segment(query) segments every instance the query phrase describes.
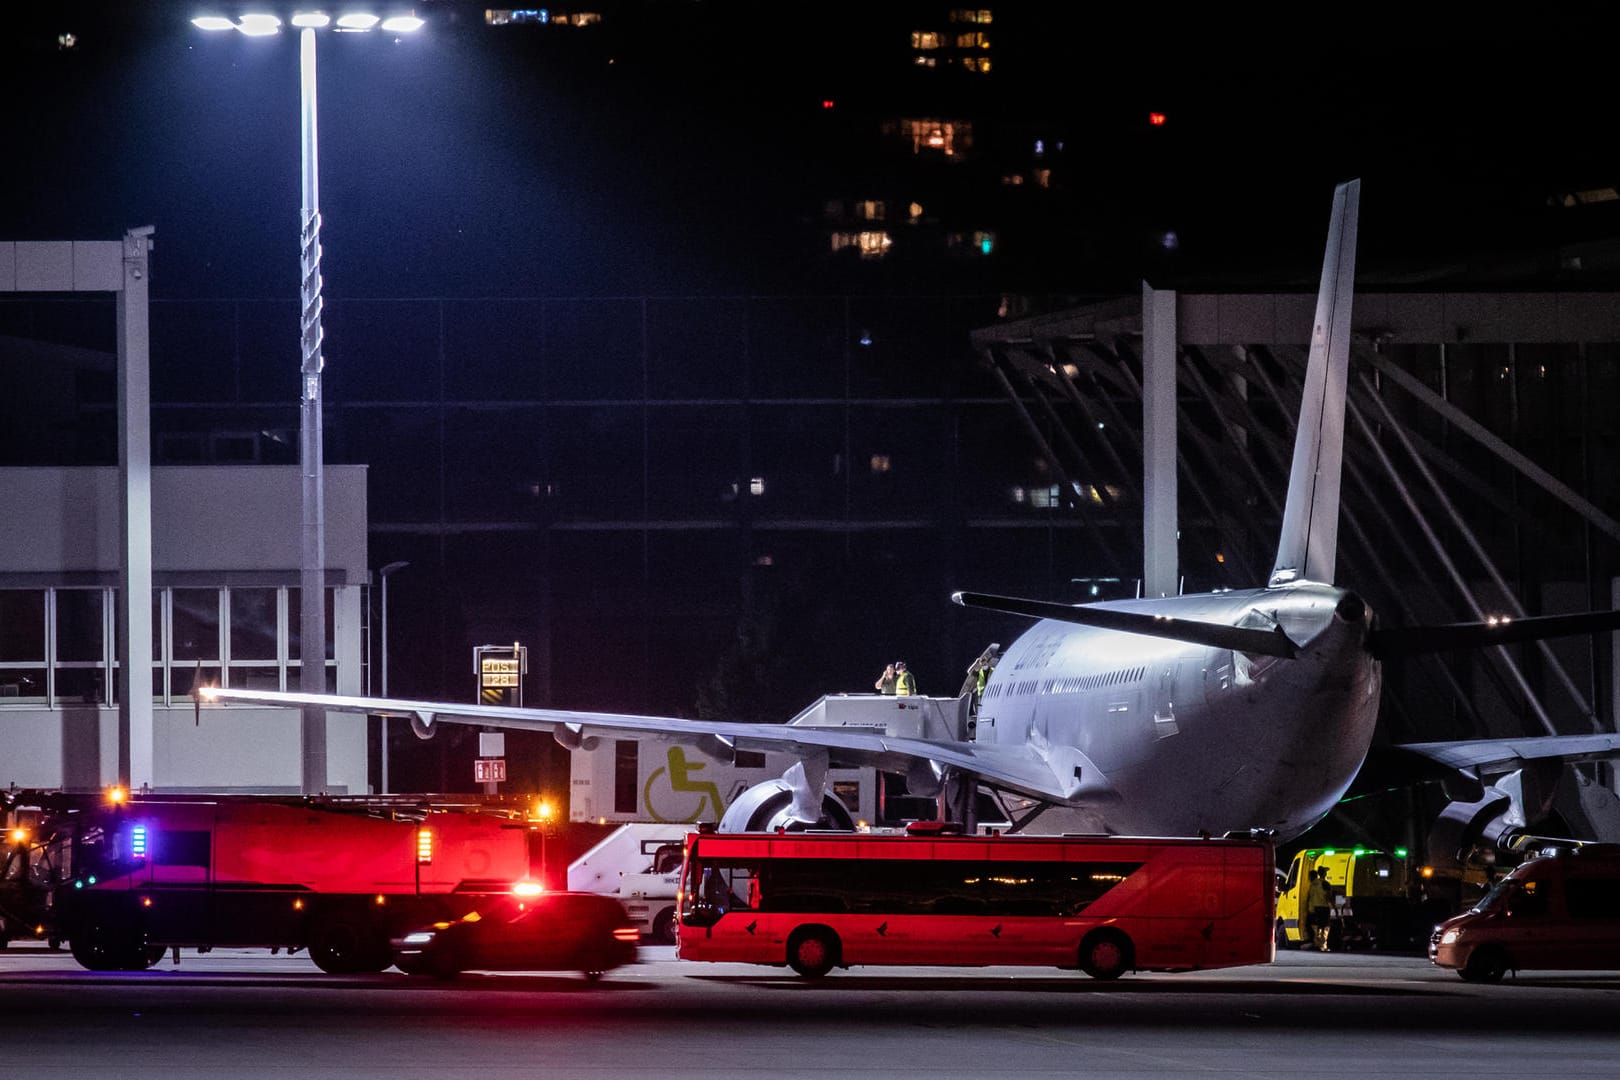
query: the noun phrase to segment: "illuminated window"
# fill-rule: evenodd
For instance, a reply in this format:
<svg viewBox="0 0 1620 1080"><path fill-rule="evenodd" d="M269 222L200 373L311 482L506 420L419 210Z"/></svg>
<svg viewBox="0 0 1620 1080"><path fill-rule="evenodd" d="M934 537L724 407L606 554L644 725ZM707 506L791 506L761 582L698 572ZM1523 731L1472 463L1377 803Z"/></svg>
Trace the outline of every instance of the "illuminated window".
<svg viewBox="0 0 1620 1080"><path fill-rule="evenodd" d="M891 466L890 457L886 454L873 454L870 459L870 470L875 474L889 473Z"/></svg>
<svg viewBox="0 0 1620 1080"><path fill-rule="evenodd" d="M931 50L940 48L940 35L936 32L913 31L911 36L913 49Z"/></svg>
<svg viewBox="0 0 1620 1080"><path fill-rule="evenodd" d="M1038 487L1029 489L1029 499L1032 506L1039 508L1048 508L1060 505L1059 485L1054 484L1047 486Z"/></svg>
<svg viewBox="0 0 1620 1080"><path fill-rule="evenodd" d="M992 11L988 9L953 9L949 15L949 20L953 23L967 23L983 25L988 25L992 23Z"/></svg>
<svg viewBox="0 0 1620 1080"><path fill-rule="evenodd" d="M856 217L864 220L879 221L883 220L885 216L885 202L876 200L866 200L856 204Z"/></svg>
<svg viewBox="0 0 1620 1080"><path fill-rule="evenodd" d="M987 57L979 57L969 56L961 59L961 64L969 70L978 73L988 73L991 69L991 60Z"/></svg>
<svg viewBox="0 0 1620 1080"><path fill-rule="evenodd" d="M946 246L963 254L974 255L990 255L995 249L998 239L993 231L979 230L978 231L950 233L946 238Z"/></svg>
<svg viewBox="0 0 1620 1080"><path fill-rule="evenodd" d="M958 34L955 40L955 44L958 48L969 49L986 49L990 47L988 35L982 32L975 31Z"/></svg>
<svg viewBox="0 0 1620 1080"><path fill-rule="evenodd" d="M765 494L766 484L763 477L751 477L749 484L749 492L751 496L761 496Z"/></svg>
<svg viewBox="0 0 1620 1080"><path fill-rule="evenodd" d="M1043 168L1034 170L1032 174L1036 184L1043 188L1050 188L1052 175L1051 170Z"/></svg>
<svg viewBox="0 0 1620 1080"><path fill-rule="evenodd" d="M972 125L969 121L932 118L907 118L885 125L885 132L899 137L910 142L913 153L937 152L949 157L965 154L972 146Z"/></svg>
<svg viewBox="0 0 1620 1080"><path fill-rule="evenodd" d="M570 18L570 25L578 27L599 24L602 19L602 14L593 12L582 12L574 14Z"/></svg>
<svg viewBox="0 0 1620 1080"><path fill-rule="evenodd" d="M854 249L862 259L878 258L886 254L892 243L892 239L887 232L870 230L857 232L845 231L834 232L831 237L831 249L835 252L848 249Z"/></svg>
<svg viewBox="0 0 1620 1080"><path fill-rule="evenodd" d="M1004 186L1021 186L1025 181L1025 177L1021 174L1016 174L1003 175L1002 182Z"/></svg>
<svg viewBox="0 0 1620 1080"><path fill-rule="evenodd" d="M930 55L918 55L914 57L914 65L924 67L932 68L937 66L937 58Z"/></svg>

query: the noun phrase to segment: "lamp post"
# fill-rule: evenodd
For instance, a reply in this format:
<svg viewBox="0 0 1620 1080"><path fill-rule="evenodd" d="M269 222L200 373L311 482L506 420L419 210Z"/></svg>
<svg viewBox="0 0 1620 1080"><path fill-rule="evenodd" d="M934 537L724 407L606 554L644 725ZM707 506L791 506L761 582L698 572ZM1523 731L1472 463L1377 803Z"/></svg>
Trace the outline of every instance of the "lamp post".
<svg viewBox="0 0 1620 1080"><path fill-rule="evenodd" d="M395 15L385 19L371 13L348 12L335 19L321 11L304 10L292 14L290 23L300 31L301 202L300 255L300 354L301 569L300 584L300 689L308 695L326 692L324 497L321 389L322 345L315 31L331 28L339 32L366 32L378 27L389 33L409 33L421 28L423 21L412 15ZM308 704L301 709L302 790L306 794L320 793L327 786L325 710ZM278 35L283 24L277 15L249 12L234 20L219 15L195 17L192 24L205 31L234 30L252 38Z"/></svg>
<svg viewBox="0 0 1620 1080"><path fill-rule="evenodd" d="M384 698L389 697L388 680L389 671L388 650L388 579L393 574L410 566L409 561L396 561L383 566L379 571L381 582L381 693ZM381 719L381 795L389 792L389 718L385 714Z"/></svg>

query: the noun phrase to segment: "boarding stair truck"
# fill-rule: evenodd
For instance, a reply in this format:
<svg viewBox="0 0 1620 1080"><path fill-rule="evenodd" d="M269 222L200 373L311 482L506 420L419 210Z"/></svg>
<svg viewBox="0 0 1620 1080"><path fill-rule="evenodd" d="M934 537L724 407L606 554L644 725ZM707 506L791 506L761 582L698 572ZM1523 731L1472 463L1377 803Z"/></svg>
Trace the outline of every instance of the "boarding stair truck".
<svg viewBox="0 0 1620 1080"><path fill-rule="evenodd" d="M617 896L640 933L649 943L673 945L677 939L676 912L682 858L687 827L678 824L660 823L629 823L615 830L571 864L568 873L568 890L578 892L591 892Z"/></svg>
<svg viewBox="0 0 1620 1080"><path fill-rule="evenodd" d="M530 880L530 852L538 826L517 811L483 807L437 808L399 799L208 795L140 795L110 801L94 796L55 796L39 826L47 842L65 850L70 873L50 891L46 934L67 940L76 960L90 970L142 970L171 950L228 947L304 950L327 973L381 971L393 962L390 939L439 920L459 918Z"/></svg>
<svg viewBox="0 0 1620 1080"><path fill-rule="evenodd" d="M1326 871L1333 898L1328 949L1354 948L1383 949L1414 947L1423 941L1417 882L1407 848L1386 851L1363 847L1342 848L1308 848L1295 853L1278 891L1275 931L1277 947L1308 947L1312 944L1304 931L1306 897L1309 885L1309 870Z"/></svg>

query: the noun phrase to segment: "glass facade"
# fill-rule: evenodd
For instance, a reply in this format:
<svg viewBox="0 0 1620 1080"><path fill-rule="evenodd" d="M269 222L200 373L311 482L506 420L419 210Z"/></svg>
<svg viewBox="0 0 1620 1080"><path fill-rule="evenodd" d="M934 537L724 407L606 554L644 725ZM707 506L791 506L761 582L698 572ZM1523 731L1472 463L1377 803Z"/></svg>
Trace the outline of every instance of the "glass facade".
<svg viewBox="0 0 1620 1080"><path fill-rule="evenodd" d="M297 589L285 587L229 588L159 588L153 593L154 702L185 705L195 684L282 689L297 683ZM116 588L42 588L38 589L0 589L0 708L8 704L38 706L117 705L119 689L116 655ZM332 590L328 590L328 677L337 668L332 649Z"/></svg>

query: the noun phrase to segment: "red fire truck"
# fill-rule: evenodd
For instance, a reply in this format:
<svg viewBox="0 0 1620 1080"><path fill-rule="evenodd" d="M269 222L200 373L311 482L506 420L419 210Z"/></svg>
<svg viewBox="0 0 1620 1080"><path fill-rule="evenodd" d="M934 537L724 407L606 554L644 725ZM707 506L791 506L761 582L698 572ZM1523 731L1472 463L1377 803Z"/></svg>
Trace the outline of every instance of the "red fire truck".
<svg viewBox="0 0 1620 1080"><path fill-rule="evenodd" d="M151 796L105 799L56 795L37 799L38 807L13 828L5 907L8 923L69 944L76 960L91 970L140 970L171 949L229 947L307 948L314 963L331 974L383 970L393 961L388 939L437 920L459 918L487 898L529 878L532 825L520 813L489 809L439 809L390 801L240 796Z"/></svg>

